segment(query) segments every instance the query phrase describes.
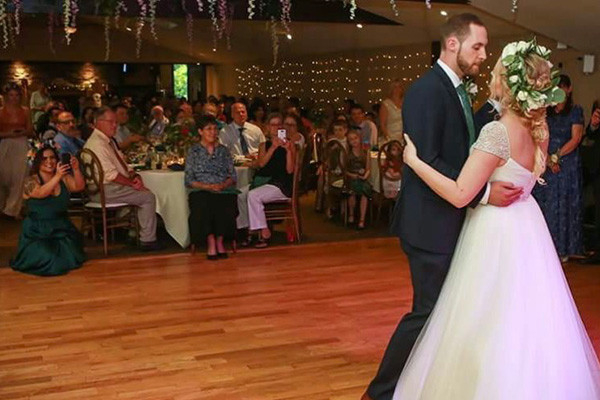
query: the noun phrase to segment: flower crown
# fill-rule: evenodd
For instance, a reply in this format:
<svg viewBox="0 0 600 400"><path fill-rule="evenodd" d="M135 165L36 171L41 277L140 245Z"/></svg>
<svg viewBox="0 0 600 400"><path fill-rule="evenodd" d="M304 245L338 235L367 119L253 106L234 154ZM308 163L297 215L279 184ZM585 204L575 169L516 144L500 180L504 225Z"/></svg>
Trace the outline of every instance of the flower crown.
<svg viewBox="0 0 600 400"><path fill-rule="evenodd" d="M558 87L559 77L559 71L555 69L549 59L551 51L545 47L537 44L536 39L534 38L528 42L522 41L509 43L504 48L502 52L501 61L506 70L506 77L508 86L519 107L525 114L529 114L533 110L555 105L564 101L565 97L565 92ZM532 53L546 60L551 71L550 75L543 75L534 81L526 75L525 58Z"/></svg>

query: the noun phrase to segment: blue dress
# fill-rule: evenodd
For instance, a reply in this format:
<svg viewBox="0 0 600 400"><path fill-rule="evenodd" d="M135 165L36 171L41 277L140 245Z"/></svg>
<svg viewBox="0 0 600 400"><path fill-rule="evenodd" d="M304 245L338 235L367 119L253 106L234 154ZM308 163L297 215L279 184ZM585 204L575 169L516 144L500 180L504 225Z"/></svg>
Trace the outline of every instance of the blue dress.
<svg viewBox="0 0 600 400"><path fill-rule="evenodd" d="M581 160L578 148L560 159L560 172L554 174L548 169L543 177L546 182L545 186L537 185L534 195L542 209L558 253L562 257L583 254L582 213L583 204L582 197L582 177ZM568 114L557 114L548 116L547 120L550 132L548 154L553 154L572 138L572 125L584 124L583 110L580 106L574 105Z"/></svg>

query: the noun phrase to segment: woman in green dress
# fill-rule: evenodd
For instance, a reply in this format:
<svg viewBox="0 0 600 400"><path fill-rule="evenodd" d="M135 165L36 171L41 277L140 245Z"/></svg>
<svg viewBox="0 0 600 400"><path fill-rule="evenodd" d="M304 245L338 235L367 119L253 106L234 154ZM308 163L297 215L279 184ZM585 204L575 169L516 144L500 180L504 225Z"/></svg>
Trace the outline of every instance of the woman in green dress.
<svg viewBox="0 0 600 400"><path fill-rule="evenodd" d="M9 263L13 269L21 272L43 276L61 275L80 267L85 260L82 235L69 220L67 215L70 193L83 190L85 183L76 157L71 156L70 164L63 164L59 162L56 150L49 146L45 146L37 152L33 162L31 174L25 182L24 197L27 208L27 216L23 222L17 256Z"/></svg>

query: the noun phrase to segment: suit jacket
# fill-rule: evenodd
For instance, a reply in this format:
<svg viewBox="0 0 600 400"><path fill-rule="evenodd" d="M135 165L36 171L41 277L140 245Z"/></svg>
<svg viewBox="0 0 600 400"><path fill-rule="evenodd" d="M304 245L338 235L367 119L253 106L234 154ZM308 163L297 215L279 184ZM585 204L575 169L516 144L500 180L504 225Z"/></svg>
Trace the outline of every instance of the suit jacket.
<svg viewBox="0 0 600 400"><path fill-rule="evenodd" d="M469 154L469 134L462 106L456 91L450 79L437 63L424 76L413 83L406 93L402 112L404 124L404 131L408 133L415 144L421 159L449 178L456 180ZM412 246L435 253L449 254L453 253L466 213L466 209L458 209L433 192L409 167L404 166L399 200L396 204L390 231ZM470 206L476 206L485 192L484 187Z"/></svg>
<svg viewBox="0 0 600 400"><path fill-rule="evenodd" d="M488 123L496 120L499 115L493 105L489 101L485 101L487 102L474 114L474 121L476 134L478 135L483 127Z"/></svg>

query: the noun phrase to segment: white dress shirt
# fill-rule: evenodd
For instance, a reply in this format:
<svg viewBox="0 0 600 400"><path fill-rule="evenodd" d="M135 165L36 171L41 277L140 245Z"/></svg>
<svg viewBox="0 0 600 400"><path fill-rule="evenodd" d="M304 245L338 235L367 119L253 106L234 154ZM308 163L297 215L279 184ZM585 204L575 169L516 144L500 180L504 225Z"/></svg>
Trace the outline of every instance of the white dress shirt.
<svg viewBox="0 0 600 400"><path fill-rule="evenodd" d="M226 126L220 131L219 136L220 143L228 148L232 156L243 155L240 139L240 128L242 127L233 122ZM258 154L260 144L266 142L266 139L261 129L257 126L247 122L245 122L243 126L243 135L246 140L248 147L249 154L254 155Z"/></svg>
<svg viewBox="0 0 600 400"><path fill-rule="evenodd" d="M116 145L114 141L98 129L94 129L91 135L86 142L84 147L92 151L98 157L104 173L104 183L110 183L116 179L118 174L128 177L129 175L129 170L124 168L126 165L125 158ZM122 162L117 158L117 156L121 158Z"/></svg>
<svg viewBox="0 0 600 400"><path fill-rule="evenodd" d="M454 86L456 88L463 83L456 73L446 64L439 58L437 61L438 64L446 74L449 78ZM481 199L479 204L487 204L489 200L491 186L489 182L487 184L485 193ZM462 101L460 97L456 91L457 98L458 97L462 105ZM467 107L471 107L470 103Z"/></svg>

